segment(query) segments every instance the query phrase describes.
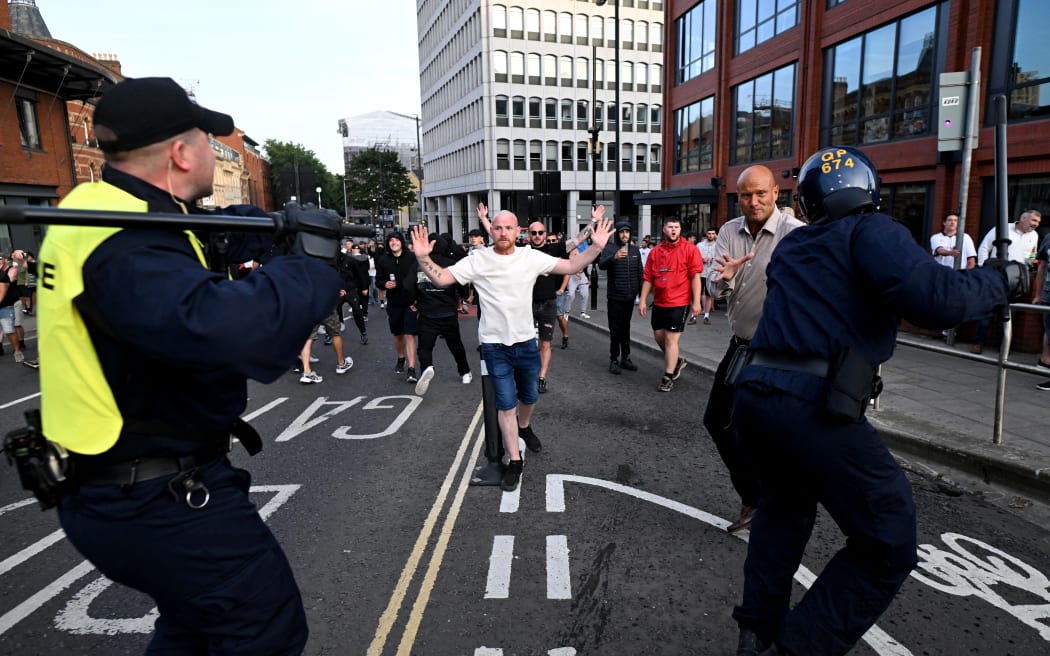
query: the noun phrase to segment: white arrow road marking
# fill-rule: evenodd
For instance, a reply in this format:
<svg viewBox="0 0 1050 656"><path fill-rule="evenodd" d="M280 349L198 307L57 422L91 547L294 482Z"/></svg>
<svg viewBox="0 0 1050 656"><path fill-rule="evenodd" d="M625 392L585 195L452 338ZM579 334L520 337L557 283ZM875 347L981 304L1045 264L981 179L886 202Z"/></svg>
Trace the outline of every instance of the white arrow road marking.
<svg viewBox="0 0 1050 656"><path fill-rule="evenodd" d="M590 485L625 494L669 509L699 520L723 531L729 525L729 521L698 509L667 498L610 481L582 476L549 474L547 478L546 500L548 512L565 512L564 483L569 482ZM881 656L912 656L911 652L897 641L874 625L864 636L864 640ZM795 580L808 589L816 578L812 571L801 565L795 575ZM742 531L732 536L747 542L750 534L746 531Z"/></svg>
<svg viewBox="0 0 1050 656"><path fill-rule="evenodd" d="M496 535L494 539L489 561L489 568L484 599L508 599L513 556L514 536Z"/></svg>
<svg viewBox="0 0 1050 656"><path fill-rule="evenodd" d="M65 535L61 529L57 530L0 562L0 575L2 575L45 549L63 539Z"/></svg>
<svg viewBox="0 0 1050 656"><path fill-rule="evenodd" d="M0 516L6 513L36 502L35 497L31 497L0 507Z"/></svg>
<svg viewBox="0 0 1050 656"><path fill-rule="evenodd" d="M89 562L85 560L65 574L2 616L0 616L0 636L59 594L79 579L91 572L94 568Z"/></svg>
<svg viewBox="0 0 1050 656"><path fill-rule="evenodd" d="M271 410L282 403L287 401L288 397L279 397L266 405L242 417L243 421L247 422Z"/></svg>
<svg viewBox="0 0 1050 656"><path fill-rule="evenodd" d="M571 599L571 587L569 563L569 549L567 543L567 535L552 535L546 537L547 555L547 599Z"/></svg>

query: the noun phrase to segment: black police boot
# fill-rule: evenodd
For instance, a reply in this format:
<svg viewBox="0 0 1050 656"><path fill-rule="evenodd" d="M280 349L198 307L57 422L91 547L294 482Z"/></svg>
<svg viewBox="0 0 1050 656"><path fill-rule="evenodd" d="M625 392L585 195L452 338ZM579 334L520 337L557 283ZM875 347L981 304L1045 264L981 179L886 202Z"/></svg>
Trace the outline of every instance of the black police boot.
<svg viewBox="0 0 1050 656"><path fill-rule="evenodd" d="M741 629L736 654L736 656L766 656L767 653L765 644L754 631L747 629Z"/></svg>

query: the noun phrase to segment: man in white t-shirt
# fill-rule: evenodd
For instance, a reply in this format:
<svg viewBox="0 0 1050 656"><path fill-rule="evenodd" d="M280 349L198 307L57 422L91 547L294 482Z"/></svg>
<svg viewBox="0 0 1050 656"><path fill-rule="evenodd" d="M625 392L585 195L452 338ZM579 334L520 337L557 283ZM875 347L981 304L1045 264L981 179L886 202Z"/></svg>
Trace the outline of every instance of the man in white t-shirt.
<svg viewBox="0 0 1050 656"><path fill-rule="evenodd" d="M501 480L502 489L512 491L518 486L523 467L518 441L519 435L534 453L542 448L530 424L531 415L538 396L540 358L531 309L533 285L538 277L545 274L570 275L582 270L598 257L612 233L612 222L604 218L604 205L592 209L592 243L586 250L570 260L553 257L536 249L516 247L515 242L520 230L517 217L509 211L500 211L491 221L492 248L477 251L446 269L439 266L429 257L433 247L425 226L416 226L412 231L413 249L421 271L435 284L441 286L473 283L485 309L479 321L479 338L486 367L494 387L499 423L510 460Z"/></svg>
<svg viewBox="0 0 1050 656"><path fill-rule="evenodd" d="M1036 230L1041 222L1041 213L1036 210L1026 209L1021 214L1018 220L1010 226L1008 233L1004 238L1010 240L1008 247L1007 260L1033 264L1039 240ZM986 260L992 257L996 257L996 248L994 241L996 237L997 229L993 228L986 234L977 250L977 266L983 266ZM992 316L976 321L975 340L970 352L977 354L981 354L987 338Z"/></svg>
<svg viewBox="0 0 1050 656"><path fill-rule="evenodd" d="M955 268L955 258L961 254L957 247L957 235L959 216L954 212L944 216L942 231L931 236L930 241L930 250L936 261L943 266ZM963 240L961 268L971 269L976 266L977 253L971 237L965 232L962 236Z"/></svg>

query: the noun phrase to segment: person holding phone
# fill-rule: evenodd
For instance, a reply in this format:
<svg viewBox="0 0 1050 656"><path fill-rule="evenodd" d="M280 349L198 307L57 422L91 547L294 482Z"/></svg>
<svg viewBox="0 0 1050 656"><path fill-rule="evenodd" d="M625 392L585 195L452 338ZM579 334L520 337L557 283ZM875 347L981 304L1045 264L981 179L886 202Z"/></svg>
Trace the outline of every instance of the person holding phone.
<svg viewBox="0 0 1050 656"><path fill-rule="evenodd" d="M598 258L598 268L607 272L607 312L610 341L610 373L619 375L622 370L636 371L637 367L630 359L631 342L630 335L630 327L634 302L640 292L643 279L643 267L640 249L632 242L630 222L621 221L616 224L615 239L611 239Z"/></svg>

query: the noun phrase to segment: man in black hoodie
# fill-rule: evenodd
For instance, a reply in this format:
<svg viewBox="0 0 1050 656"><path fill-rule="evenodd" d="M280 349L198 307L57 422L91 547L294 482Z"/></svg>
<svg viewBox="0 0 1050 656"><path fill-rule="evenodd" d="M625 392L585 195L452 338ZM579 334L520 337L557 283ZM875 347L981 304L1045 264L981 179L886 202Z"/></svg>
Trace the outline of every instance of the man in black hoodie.
<svg viewBox="0 0 1050 656"><path fill-rule="evenodd" d="M598 261L599 269L607 271L607 311L610 334L610 373L619 375L622 370L636 371L637 367L630 359L630 328L635 298L639 295L643 279L643 267L639 248L631 243L631 228L629 222L621 221L616 224L616 234L615 241L611 239L600 255Z"/></svg>
<svg viewBox="0 0 1050 656"><path fill-rule="evenodd" d="M377 276L377 286L385 291L386 308L390 330L394 338L394 343L397 354L396 374L406 373L406 359L408 366L406 380L411 383L417 382L415 367L416 361L416 337L418 333L416 312L414 308L416 289L416 276L418 269L415 257L405 249L405 242L401 232L393 232L387 237L385 253L376 260Z"/></svg>
<svg viewBox="0 0 1050 656"><path fill-rule="evenodd" d="M344 321L343 312L343 304L349 304L353 319L361 335L360 340L363 345L368 345L367 329L365 323L367 316L366 312L368 297L368 288L370 283L368 271L368 257L360 253L360 248L348 238L345 242L345 249L337 259L337 268L344 284L345 295L341 297L338 306L340 321Z"/></svg>
<svg viewBox="0 0 1050 656"><path fill-rule="evenodd" d="M418 311L418 351L421 373L414 392L421 396L425 394L434 375L432 351L439 335L443 337L456 362L459 375L463 384L468 384L473 380L460 332L457 306L462 296L462 285L440 287L431 282L421 270L417 275L417 289L416 304ZM432 233L428 237L435 245L430 257L439 266L446 267L465 257L466 253L446 236Z"/></svg>

